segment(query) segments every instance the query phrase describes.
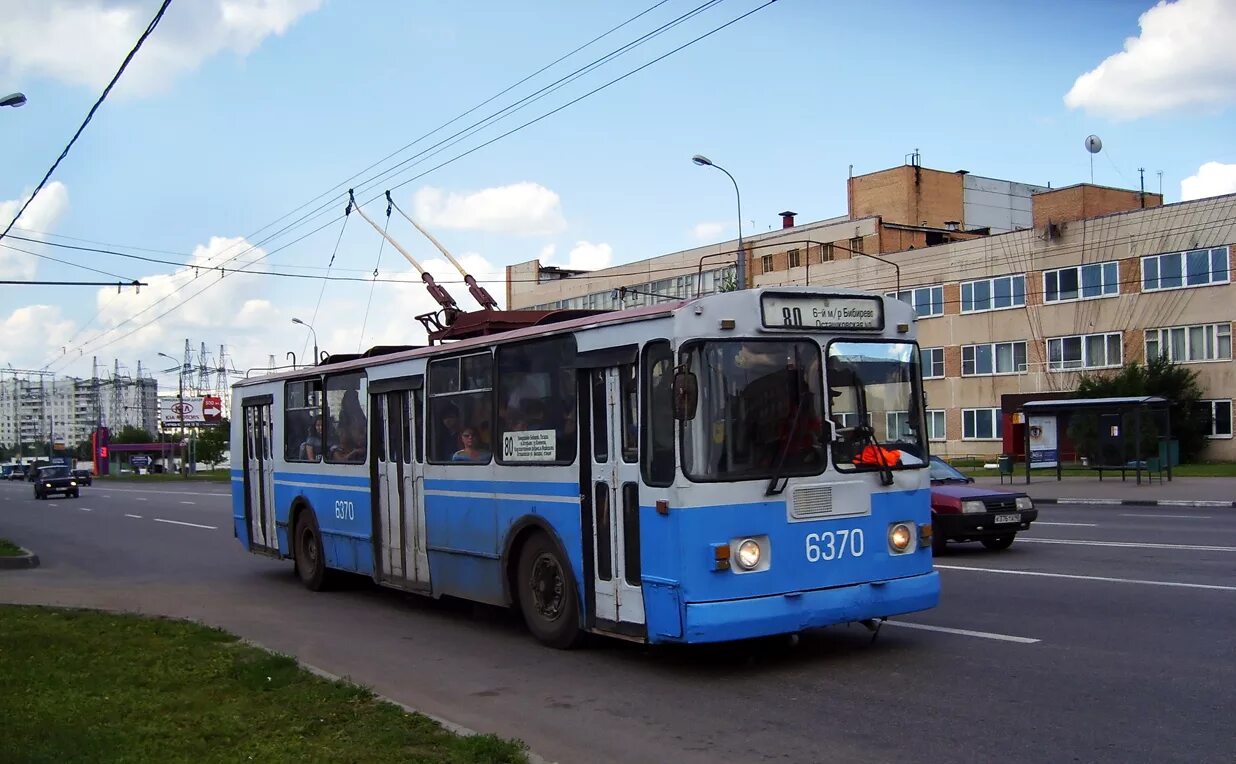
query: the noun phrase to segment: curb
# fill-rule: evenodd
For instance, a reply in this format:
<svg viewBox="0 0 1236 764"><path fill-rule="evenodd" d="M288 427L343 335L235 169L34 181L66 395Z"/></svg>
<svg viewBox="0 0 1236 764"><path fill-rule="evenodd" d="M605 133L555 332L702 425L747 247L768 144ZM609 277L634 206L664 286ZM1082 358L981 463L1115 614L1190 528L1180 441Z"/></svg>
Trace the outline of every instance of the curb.
<svg viewBox="0 0 1236 764"><path fill-rule="evenodd" d="M1065 498L1032 498L1035 504L1067 504L1113 506L1170 507L1211 508L1236 508L1236 501L1204 500L1158 500L1136 499L1127 500L1111 499Z"/></svg>
<svg viewBox="0 0 1236 764"><path fill-rule="evenodd" d="M16 556L0 556L0 569L26 569L38 567L40 563L38 555L23 548L22 549L23 554Z"/></svg>

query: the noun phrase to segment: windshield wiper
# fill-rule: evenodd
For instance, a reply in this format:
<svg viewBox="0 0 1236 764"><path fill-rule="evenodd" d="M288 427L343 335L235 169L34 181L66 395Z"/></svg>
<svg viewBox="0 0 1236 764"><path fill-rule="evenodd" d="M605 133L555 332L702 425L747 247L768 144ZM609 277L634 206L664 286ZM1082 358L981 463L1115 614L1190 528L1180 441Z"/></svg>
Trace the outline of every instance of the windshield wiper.
<svg viewBox="0 0 1236 764"><path fill-rule="evenodd" d="M766 488L765 496L779 495L783 492L788 481L788 477L782 477L782 473L790 447L797 432L802 413L804 396L801 391L797 402L795 414L772 476Z"/></svg>

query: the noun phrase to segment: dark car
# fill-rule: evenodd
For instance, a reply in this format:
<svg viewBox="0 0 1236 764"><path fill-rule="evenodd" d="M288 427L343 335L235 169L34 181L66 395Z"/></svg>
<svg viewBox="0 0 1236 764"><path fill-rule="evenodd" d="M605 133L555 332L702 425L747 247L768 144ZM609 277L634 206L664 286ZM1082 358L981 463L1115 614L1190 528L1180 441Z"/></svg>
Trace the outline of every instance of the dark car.
<svg viewBox="0 0 1236 764"><path fill-rule="evenodd" d="M92 471L85 469L74 469L72 472L73 477L77 480L79 485L84 485L88 486L92 485Z"/></svg>
<svg viewBox="0 0 1236 764"><path fill-rule="evenodd" d="M0 474L0 479L9 480L21 480L25 478L25 466L18 464L13 465L4 465L2 474Z"/></svg>
<svg viewBox="0 0 1236 764"><path fill-rule="evenodd" d="M988 487L975 486L973 478L966 476L938 457L933 456L930 463L931 491L931 504L933 520L933 551L940 554L948 541L968 542L979 541L989 550L1004 550L1013 544L1017 532L1027 530L1038 514L1030 497L1023 493Z"/></svg>
<svg viewBox="0 0 1236 764"><path fill-rule="evenodd" d="M40 469L34 484L34 498L39 499L45 499L50 495L59 493L69 497L77 498L80 494L79 484L68 467L64 466L51 466Z"/></svg>

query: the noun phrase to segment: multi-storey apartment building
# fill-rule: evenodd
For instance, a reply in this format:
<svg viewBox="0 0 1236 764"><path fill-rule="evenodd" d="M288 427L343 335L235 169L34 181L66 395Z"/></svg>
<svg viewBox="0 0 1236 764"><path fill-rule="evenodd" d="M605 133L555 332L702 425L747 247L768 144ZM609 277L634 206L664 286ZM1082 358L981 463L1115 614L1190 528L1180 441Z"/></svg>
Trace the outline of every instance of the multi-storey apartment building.
<svg viewBox="0 0 1236 764"><path fill-rule="evenodd" d="M154 433L157 423L157 382L152 378L91 380L14 373L0 379L0 444L12 450L22 444L28 448L33 444L61 443L69 449L87 438L99 424L115 430L132 425Z"/></svg>
<svg viewBox="0 0 1236 764"><path fill-rule="evenodd" d="M1236 239L1236 194L1163 206L1158 194L1084 184L1056 189L928 169L913 164L849 179L849 216L800 225L792 225L743 241L750 286L798 285L845 286L898 295L915 307L923 356L929 433L935 451L944 455L1020 453L1024 426L1012 415L1026 395L1074 390L1080 373L1117 368L1126 362L1163 354L1197 372L1212 414L1210 458L1236 460L1232 414L1236 372L1232 359L1232 321L1236 314L1236 293L1231 280L1232 246ZM713 291L730 279L737 242L729 241L593 272L561 274L542 279L537 261L508 267L508 306L615 308Z"/></svg>

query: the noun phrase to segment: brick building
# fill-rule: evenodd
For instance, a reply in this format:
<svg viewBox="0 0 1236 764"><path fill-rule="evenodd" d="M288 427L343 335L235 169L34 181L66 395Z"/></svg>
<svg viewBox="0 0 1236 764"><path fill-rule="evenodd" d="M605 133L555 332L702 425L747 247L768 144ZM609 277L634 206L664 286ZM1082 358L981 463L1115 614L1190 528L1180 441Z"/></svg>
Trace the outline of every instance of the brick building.
<svg viewBox="0 0 1236 764"><path fill-rule="evenodd" d="M787 211L783 228L743 240L751 286L802 285L845 286L899 295L916 308L929 411L928 426L934 452L949 456L994 454L1021 451L1021 432L1003 403L1006 396L1074 390L1080 373L1108 369L1161 352L1197 371L1214 418L1208 458L1236 460L1231 405L1236 379L1231 337L1236 298L1230 275L1232 243L1236 242L1236 194L1163 206L1161 195L1085 184L1056 189L926 168L911 164L849 179L849 215L797 226ZM597 271L544 276L537 260L508 267L507 304L511 307L572 307L613 309L712 292L733 281L734 240Z"/></svg>

